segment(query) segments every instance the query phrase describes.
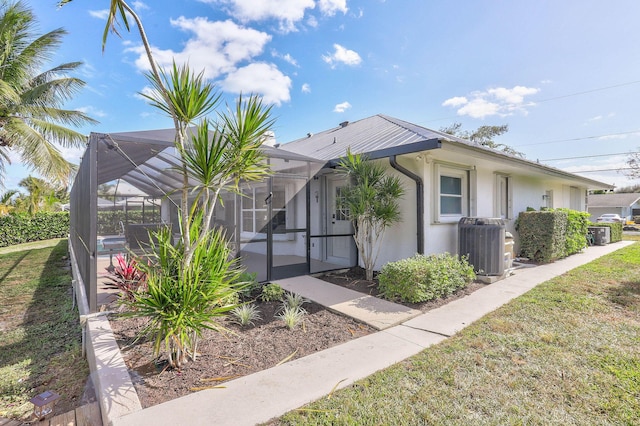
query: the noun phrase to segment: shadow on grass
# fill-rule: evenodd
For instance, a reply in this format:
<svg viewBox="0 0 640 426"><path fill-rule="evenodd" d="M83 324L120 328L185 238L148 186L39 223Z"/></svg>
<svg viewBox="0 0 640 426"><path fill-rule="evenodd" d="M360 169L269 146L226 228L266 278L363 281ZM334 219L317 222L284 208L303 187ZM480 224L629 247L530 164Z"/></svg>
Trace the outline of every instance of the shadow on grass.
<svg viewBox="0 0 640 426"><path fill-rule="evenodd" d="M53 247L46 249L29 249L16 255L12 265L2 274L0 285L13 286L7 297L12 311L5 314L7 319L0 344L0 365L9 377L0 380L4 402L13 401L3 408L16 416L23 415L24 411L31 408L27 400L49 388L62 396L58 404L61 409L67 409L69 405L77 404L78 393L82 394L88 374L80 349L81 333L77 311L72 308L72 293L66 240L62 240ZM44 260L38 257L47 252L49 256ZM13 259L8 253L2 257Z"/></svg>
<svg viewBox="0 0 640 426"><path fill-rule="evenodd" d="M609 301L627 308L635 308L636 311L640 309L640 282L636 281L628 281L620 283L618 286L610 287L607 291L607 297Z"/></svg>

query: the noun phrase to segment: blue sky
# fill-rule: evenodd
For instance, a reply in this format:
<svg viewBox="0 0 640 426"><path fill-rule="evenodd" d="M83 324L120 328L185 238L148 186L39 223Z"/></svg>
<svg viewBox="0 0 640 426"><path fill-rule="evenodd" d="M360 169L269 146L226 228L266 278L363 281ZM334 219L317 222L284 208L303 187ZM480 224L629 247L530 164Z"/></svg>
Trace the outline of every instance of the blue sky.
<svg viewBox="0 0 640 426"><path fill-rule="evenodd" d="M186 61L216 83L226 102L233 103L239 93L257 92L274 105L276 141L283 143L351 121L382 113L437 130L458 121L469 131L483 125L509 124L509 132L496 140L520 151L531 159L622 187L636 183L614 169L624 167L626 155L612 155L640 150L640 24L640 2L635 0L607 2L583 0L515 1L480 0L450 1L398 0L147 0L130 2L139 14L161 65ZM63 26L69 33L50 65L79 60L85 63L79 75L88 86L66 106L84 111L101 122L95 126L81 129L84 133L129 131L172 127L171 121L146 104L137 93L144 91L147 83L143 73L146 65L137 31L109 38L104 54L100 49L108 0L75 0L58 10L55 0L28 0L39 20L41 33ZM5 187L12 188L28 173L16 158L7 171ZM77 162L79 151L64 151L70 160Z"/></svg>

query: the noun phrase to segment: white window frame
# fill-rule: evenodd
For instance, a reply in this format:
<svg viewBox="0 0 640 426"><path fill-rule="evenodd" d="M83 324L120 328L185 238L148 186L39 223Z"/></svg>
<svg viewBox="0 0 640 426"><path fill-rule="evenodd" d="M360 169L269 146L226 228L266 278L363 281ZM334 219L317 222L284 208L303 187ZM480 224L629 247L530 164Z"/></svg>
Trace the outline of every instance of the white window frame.
<svg viewBox="0 0 640 426"><path fill-rule="evenodd" d="M458 167L442 164L435 164L434 189L434 223L457 223L463 217L469 216L470 201L469 186L470 177L469 176L469 168L465 167ZM455 194L441 194L441 177L449 177L461 179L461 192L458 196L461 200L461 212L453 214L445 214L441 213L441 196L449 197L456 196Z"/></svg>
<svg viewBox="0 0 640 426"><path fill-rule="evenodd" d="M248 190L252 191L250 197L240 196L240 234L243 239L262 238L266 238L267 234L263 232L256 232L256 214L264 213L266 215L268 212L268 206L264 203L264 199L257 200L255 195L257 189L267 189L267 182L248 185L242 189L243 194ZM290 202L282 208L271 208L274 214L279 211L285 211L285 220L287 228L292 228L294 221L294 216L295 202ZM249 231L244 230L244 212L253 212L253 229ZM273 239L277 241L285 241L293 238L293 234L274 234ZM289 200L292 190L290 183L284 186L285 195L284 193L285 200ZM252 202L251 208L245 208L244 202L249 197Z"/></svg>
<svg viewBox="0 0 640 426"><path fill-rule="evenodd" d="M501 173L495 173L494 201L494 217L505 219L514 219L513 208L513 180L510 175Z"/></svg>

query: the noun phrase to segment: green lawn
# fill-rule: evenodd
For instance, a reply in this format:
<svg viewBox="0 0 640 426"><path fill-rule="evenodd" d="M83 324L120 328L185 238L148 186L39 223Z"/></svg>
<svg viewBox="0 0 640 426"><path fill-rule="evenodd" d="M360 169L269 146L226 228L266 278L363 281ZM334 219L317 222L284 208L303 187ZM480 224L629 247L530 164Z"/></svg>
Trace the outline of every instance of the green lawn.
<svg viewBox="0 0 640 426"><path fill-rule="evenodd" d="M61 395L57 412L62 412L79 405L89 374L88 365L81 355L81 335L77 310L72 309L71 278L67 259L67 240L59 240L40 245L36 244L24 245L0 255L0 417L23 418L31 412L32 408L29 399L45 390L52 390ZM43 245L48 247L36 248Z"/></svg>
<svg viewBox="0 0 640 426"><path fill-rule="evenodd" d="M289 413L273 424L417 425L421 424L488 425L640 425L640 244L636 243L543 284L480 320L453 337L409 359L299 410Z"/></svg>

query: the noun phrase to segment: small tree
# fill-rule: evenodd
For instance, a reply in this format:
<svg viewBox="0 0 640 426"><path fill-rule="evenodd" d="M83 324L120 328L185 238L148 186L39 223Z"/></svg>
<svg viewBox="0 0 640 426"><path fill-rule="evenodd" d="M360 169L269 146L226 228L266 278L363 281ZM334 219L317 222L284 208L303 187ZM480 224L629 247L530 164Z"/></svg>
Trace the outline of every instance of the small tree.
<svg viewBox="0 0 640 426"><path fill-rule="evenodd" d="M513 155L520 157L524 157L524 154L507 145L498 143L493 140L496 137L508 132L508 125L490 126L481 126L473 131L463 130L461 123L457 122L445 127L441 128L440 131L460 138L466 139L473 143Z"/></svg>
<svg viewBox="0 0 640 426"><path fill-rule="evenodd" d="M354 239L364 266L367 280L373 280L373 269L380 250L380 242L386 228L402 219L398 199L405 193L398 177L387 176L384 169L381 165L368 160L360 154L353 154L348 149L346 157L339 162L339 171L352 181L341 194L341 197L337 200L338 206L348 212L347 216L354 226L355 230Z"/></svg>

